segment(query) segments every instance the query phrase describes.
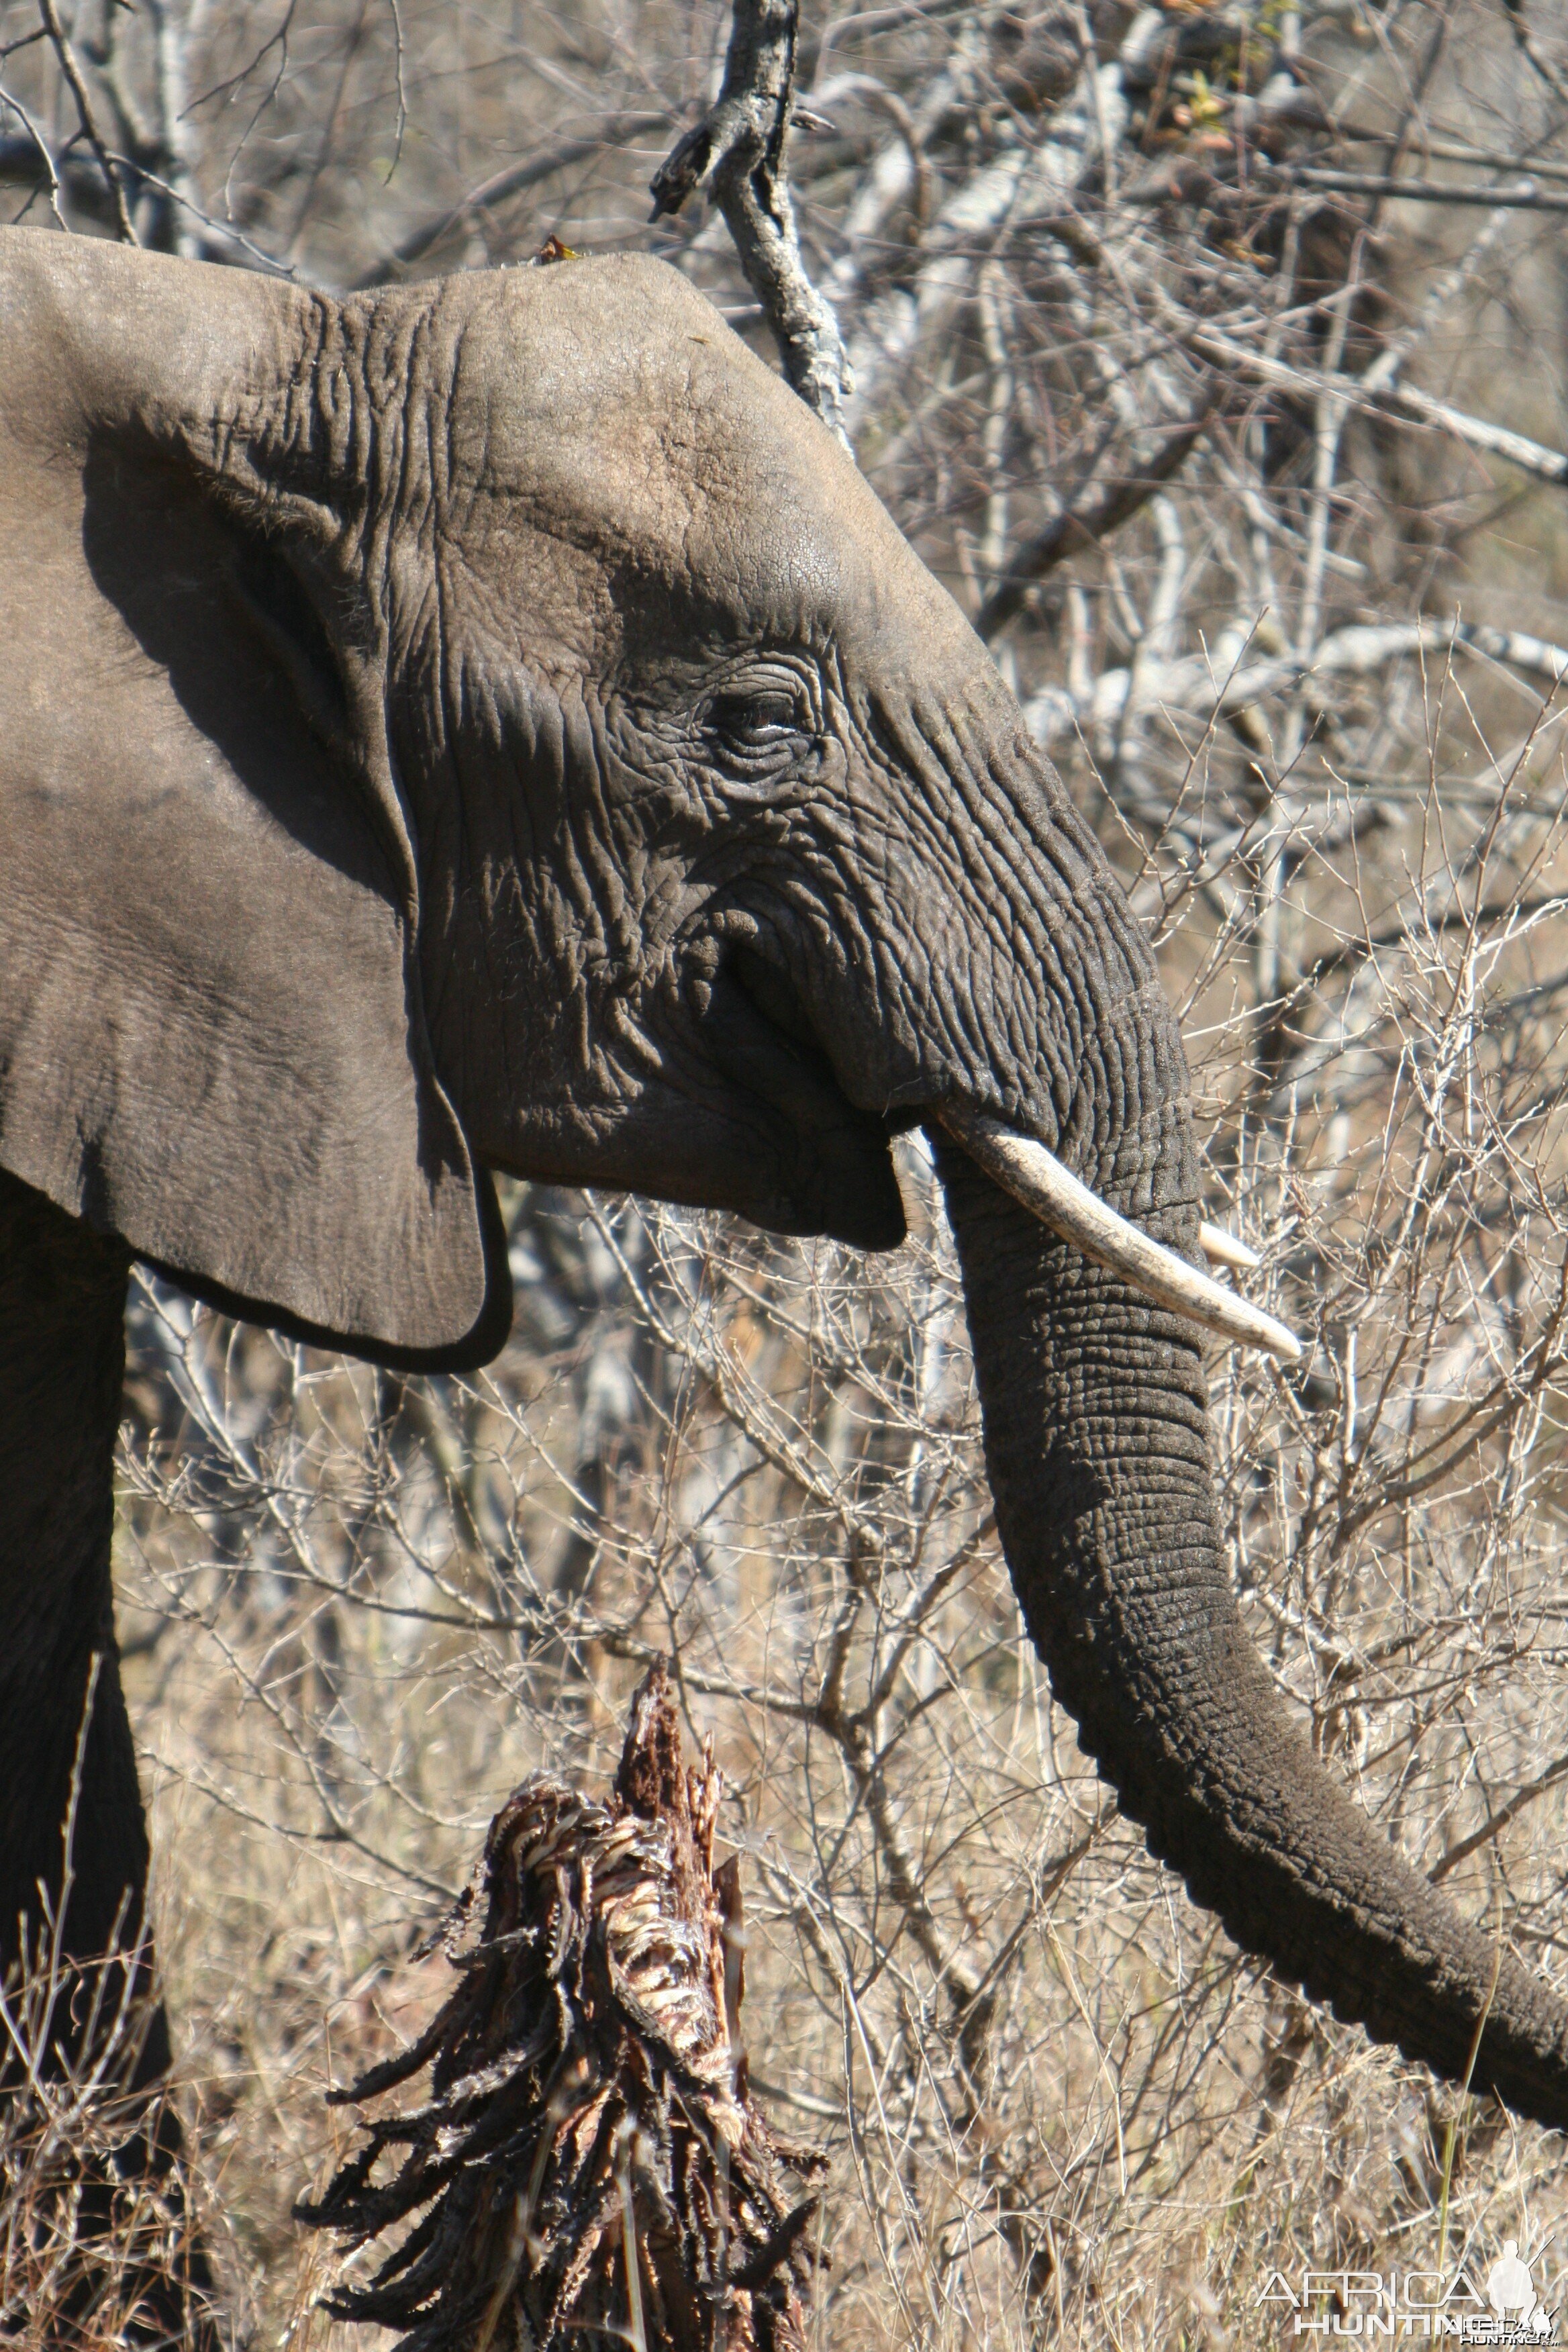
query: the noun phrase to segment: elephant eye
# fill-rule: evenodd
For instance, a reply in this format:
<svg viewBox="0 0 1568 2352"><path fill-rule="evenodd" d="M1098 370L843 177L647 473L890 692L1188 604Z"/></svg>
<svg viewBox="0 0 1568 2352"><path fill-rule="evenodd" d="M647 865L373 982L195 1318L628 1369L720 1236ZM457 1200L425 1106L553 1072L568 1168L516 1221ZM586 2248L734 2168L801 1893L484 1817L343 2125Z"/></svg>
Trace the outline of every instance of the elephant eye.
<svg viewBox="0 0 1568 2352"><path fill-rule="evenodd" d="M809 738L810 728L795 696L784 688L766 688L749 693L724 693L711 698L703 713L703 730L712 757L744 782L754 782L771 778L799 755Z"/></svg>

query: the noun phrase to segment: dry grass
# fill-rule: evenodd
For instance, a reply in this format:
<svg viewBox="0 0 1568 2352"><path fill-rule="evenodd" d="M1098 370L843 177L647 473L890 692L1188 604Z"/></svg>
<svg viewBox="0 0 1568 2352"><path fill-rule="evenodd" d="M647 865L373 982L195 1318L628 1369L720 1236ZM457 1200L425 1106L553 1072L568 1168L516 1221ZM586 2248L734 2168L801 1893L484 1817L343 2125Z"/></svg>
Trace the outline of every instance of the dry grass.
<svg viewBox="0 0 1568 2352"><path fill-rule="evenodd" d="M176 2111L167 2099L111 2091L97 2065L85 2077L7 2099L0 2136L0 2210L4 2217L0 2260L0 2340L38 2352L122 2352L122 2347L157 2347L157 2352L216 2352L219 2327L244 2310L243 2293L226 2314L226 2298L211 2290L207 2245L224 2230L221 2211L207 2204L191 2168L176 2155L147 2167L147 2147L180 2132Z"/></svg>
<svg viewBox="0 0 1568 2352"><path fill-rule="evenodd" d="M185 2156L176 2099L160 2081L146 2089L148 2039L160 2030L146 1953L125 1935L125 1949L94 1964L66 1958L61 1931L69 1898L85 1734L102 1661L93 1658L64 1829L65 1874L59 1896L44 1902L38 1930L25 1939L21 1966L0 1995L0 2339L54 2352L106 2352L123 2346L160 2352L216 2352L220 2311L204 2242L223 2229Z"/></svg>

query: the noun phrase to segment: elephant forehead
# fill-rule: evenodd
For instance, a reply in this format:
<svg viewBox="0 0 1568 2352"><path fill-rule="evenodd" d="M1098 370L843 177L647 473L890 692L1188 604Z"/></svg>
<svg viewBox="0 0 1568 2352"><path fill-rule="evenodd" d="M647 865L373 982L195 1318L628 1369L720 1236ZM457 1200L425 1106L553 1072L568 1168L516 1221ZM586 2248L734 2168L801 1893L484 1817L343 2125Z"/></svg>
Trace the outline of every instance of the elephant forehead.
<svg viewBox="0 0 1568 2352"><path fill-rule="evenodd" d="M461 320L448 437L456 497L510 506L519 521L588 554L606 570L647 577L747 627L811 635L886 604L894 575L930 583L856 468L805 406L674 270L637 256L510 272L452 282L468 314Z"/></svg>

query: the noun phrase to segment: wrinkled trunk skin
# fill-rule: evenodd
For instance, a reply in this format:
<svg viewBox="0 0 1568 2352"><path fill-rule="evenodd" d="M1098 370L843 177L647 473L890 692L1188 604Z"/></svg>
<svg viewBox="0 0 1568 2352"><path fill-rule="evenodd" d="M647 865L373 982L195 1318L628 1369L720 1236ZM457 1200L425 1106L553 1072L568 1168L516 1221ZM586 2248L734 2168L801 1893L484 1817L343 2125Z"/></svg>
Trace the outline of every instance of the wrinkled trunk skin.
<svg viewBox="0 0 1568 2352"><path fill-rule="evenodd" d="M1245 1948L1268 1958L1281 1976L1451 2079L1462 2081L1492 1984L1496 1950L1402 1861L1322 1767L1286 1713L1240 1621L1217 1538L1204 1376L1195 1333L1058 1241L932 1131L963 1276L994 1497L1012 1580L1055 1694L1149 1843ZM1568 2127L1568 2006L1505 1956L1477 2055L1471 2086L1550 2125ZM1194 1254L1196 1207L1155 1212L1110 1184L1107 1195L1175 1247Z"/></svg>

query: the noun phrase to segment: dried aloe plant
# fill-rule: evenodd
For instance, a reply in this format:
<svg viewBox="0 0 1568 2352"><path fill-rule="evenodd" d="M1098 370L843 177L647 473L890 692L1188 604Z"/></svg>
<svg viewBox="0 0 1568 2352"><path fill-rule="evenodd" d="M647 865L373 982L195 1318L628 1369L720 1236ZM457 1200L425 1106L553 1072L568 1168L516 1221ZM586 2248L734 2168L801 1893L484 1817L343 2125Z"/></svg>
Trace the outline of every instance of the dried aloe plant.
<svg viewBox="0 0 1568 2352"><path fill-rule="evenodd" d="M721 1781L710 1750L689 1770L665 1670L656 1664L638 1690L612 1801L604 1806L547 1776L523 1782L492 1822L476 1891L488 1904L482 1938L458 1958L460 1986L413 2046L331 2098L370 2102L430 2067L430 2095L423 2105L365 2123L366 2139L300 2219L337 2231L355 2248L402 2231L368 2284L340 2284L327 2304L335 2315L406 2330L398 2352L563 2352L589 2328L661 2352L794 2352L805 2343L800 2291L810 2273L805 2228L817 2200L790 2201L783 2174L820 2171L823 2158L781 2142L751 2100L737 2026L743 1979L738 1874L733 1861L714 1871L712 1846Z"/></svg>

